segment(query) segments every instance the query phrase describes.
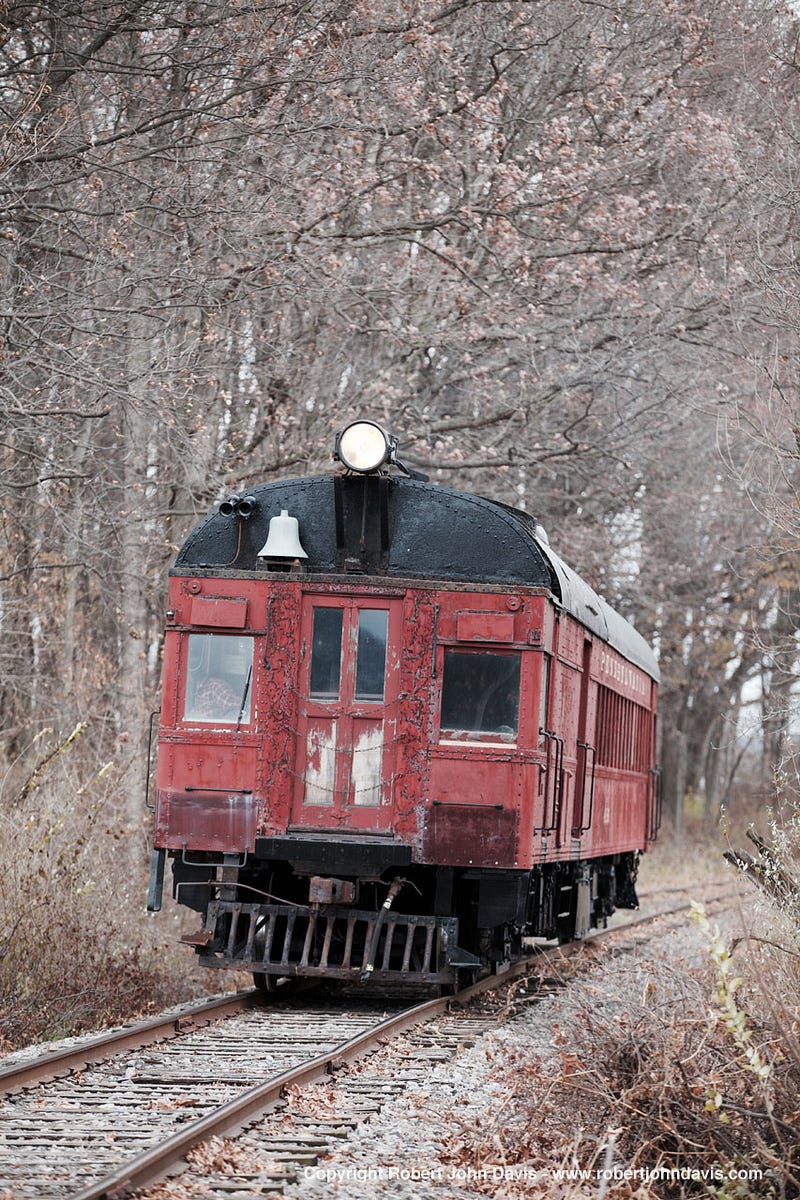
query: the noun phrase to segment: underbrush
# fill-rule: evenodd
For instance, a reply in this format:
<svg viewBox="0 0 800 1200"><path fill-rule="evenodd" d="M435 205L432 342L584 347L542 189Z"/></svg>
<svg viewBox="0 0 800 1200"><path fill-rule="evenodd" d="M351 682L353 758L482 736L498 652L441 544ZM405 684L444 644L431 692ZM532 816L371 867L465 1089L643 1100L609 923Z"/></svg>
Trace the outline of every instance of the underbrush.
<svg viewBox="0 0 800 1200"><path fill-rule="evenodd" d="M562 1160L593 1171L613 1195L707 1195L733 1197L798 1195L800 1164L798 1157L800 1068L786 1053L782 1031L760 1021L742 1022L736 1037L719 1011L709 1010L709 994L717 991L713 971L679 971L668 980L663 966L641 980L641 998L616 1013L613 1023L588 1015L576 1025L575 1059L557 1080L537 1120L544 1123L569 1107L580 1111L581 1134L554 1150Z"/></svg>
<svg viewBox="0 0 800 1200"><path fill-rule="evenodd" d="M101 1027L187 999L203 991L189 953L176 946L174 924L167 915L155 919L146 915L147 865L145 823L126 820L120 799L122 774L113 764L87 766L92 754L76 754L71 743L67 751L43 760L47 765L32 773L6 772L0 796L0 1051Z"/></svg>
<svg viewBox="0 0 800 1200"><path fill-rule="evenodd" d="M718 829L710 830L699 828L682 838L678 838L668 829L662 830L654 846L641 858L636 890L642 898L651 892L685 889L689 885L695 885L702 880L709 881L727 877L730 873L724 862L723 853L729 843Z"/></svg>
<svg viewBox="0 0 800 1200"><path fill-rule="evenodd" d="M81 910L75 911L71 896L56 891L37 902L35 914L20 914L5 946L0 947L0 1049L7 1051L26 1044L54 1039L129 1020L135 1016L159 1010L187 996L183 981L171 980L157 949L144 943L134 930L114 928L107 915L99 917L87 908L88 926L83 923Z"/></svg>
<svg viewBox="0 0 800 1200"><path fill-rule="evenodd" d="M602 970L570 985L571 1002L546 1053L517 1055L517 1062L504 1061L504 1084L512 1089L496 1118L464 1132L457 1155L458 1166L479 1169L487 1162L503 1164L507 1181L502 1195L508 1200L541 1197L604 1197L609 1200L702 1196L723 1200L800 1196L800 1064L790 1047L797 1027L789 1034L763 1017L743 1015L736 1034L730 1029L716 994L718 978L714 966L671 967L666 961L633 963L622 969L611 954ZM491 1181L480 1191L495 1195Z"/></svg>
<svg viewBox="0 0 800 1200"><path fill-rule="evenodd" d="M557 999L557 1030L545 1050L534 1048L511 1065L514 1086L496 1119L466 1132L459 1149L460 1165L494 1162L535 1171L536 1183L506 1184L503 1197L596 1197L607 1200L705 1196L720 1200L800 1198L800 823L795 819L769 832L769 870L721 932L700 905L659 957L602 951L604 958ZM737 876L727 867L732 886Z"/></svg>

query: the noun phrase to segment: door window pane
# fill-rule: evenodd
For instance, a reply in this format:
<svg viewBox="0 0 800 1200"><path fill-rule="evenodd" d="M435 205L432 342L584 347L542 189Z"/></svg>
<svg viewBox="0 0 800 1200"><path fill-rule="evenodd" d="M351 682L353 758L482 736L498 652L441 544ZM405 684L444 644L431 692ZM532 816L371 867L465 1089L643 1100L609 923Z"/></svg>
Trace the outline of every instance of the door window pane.
<svg viewBox="0 0 800 1200"><path fill-rule="evenodd" d="M310 698L324 700L338 700L340 692L343 609L321 607L314 609L311 666L309 692Z"/></svg>
<svg viewBox="0 0 800 1200"><path fill-rule="evenodd" d="M516 736L518 725L520 679L520 655L502 655L494 653L470 653L446 648L444 658L441 722L442 730L453 732L480 733L494 733L511 738Z"/></svg>
<svg viewBox="0 0 800 1200"><path fill-rule="evenodd" d="M355 699L365 701L382 701L384 697L384 688L388 624L388 611L364 609L358 611L358 630Z"/></svg>
<svg viewBox="0 0 800 1200"><path fill-rule="evenodd" d="M334 805L335 787L337 724L336 720L319 722L308 727L306 740L305 789L304 802L309 805L324 807L330 807Z"/></svg>
<svg viewBox="0 0 800 1200"><path fill-rule="evenodd" d="M227 724L249 722L251 711L253 660L253 639L246 636L232 636L213 634L190 634L188 638L187 673L184 713L184 720L205 723L215 722Z"/></svg>

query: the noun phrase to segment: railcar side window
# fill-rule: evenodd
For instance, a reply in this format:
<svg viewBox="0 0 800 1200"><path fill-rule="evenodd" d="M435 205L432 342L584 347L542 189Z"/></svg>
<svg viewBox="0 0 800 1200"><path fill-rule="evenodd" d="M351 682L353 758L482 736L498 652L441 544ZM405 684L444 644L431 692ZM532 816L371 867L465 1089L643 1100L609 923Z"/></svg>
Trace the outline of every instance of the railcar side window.
<svg viewBox="0 0 800 1200"><path fill-rule="evenodd" d="M339 699L340 691L343 618L343 608L319 607L314 609L309 694L311 699L334 701Z"/></svg>
<svg viewBox="0 0 800 1200"><path fill-rule="evenodd" d="M202 723L212 722L230 724L250 721L251 710L253 661L253 641L252 637L212 634L190 634L188 638L187 675L183 720Z"/></svg>
<svg viewBox="0 0 800 1200"><path fill-rule="evenodd" d="M518 727L520 683L520 658L519 654L475 653L446 648L444 655L441 720L441 729L450 734L461 732L468 734L493 733L509 740L515 738Z"/></svg>
<svg viewBox="0 0 800 1200"><path fill-rule="evenodd" d="M539 745L540 749L545 747L544 732L548 730L550 694L550 659L548 655L543 654L541 661L541 675L539 721Z"/></svg>
<svg viewBox="0 0 800 1200"><path fill-rule="evenodd" d="M648 711L633 701L600 684L598 691L597 725L596 730L597 754L597 765L632 771L646 771L650 764L650 740L651 720Z"/></svg>
<svg viewBox="0 0 800 1200"><path fill-rule="evenodd" d="M361 609L358 614L357 657L355 689L355 699L359 701L382 701L384 697L386 654L388 629L388 610Z"/></svg>

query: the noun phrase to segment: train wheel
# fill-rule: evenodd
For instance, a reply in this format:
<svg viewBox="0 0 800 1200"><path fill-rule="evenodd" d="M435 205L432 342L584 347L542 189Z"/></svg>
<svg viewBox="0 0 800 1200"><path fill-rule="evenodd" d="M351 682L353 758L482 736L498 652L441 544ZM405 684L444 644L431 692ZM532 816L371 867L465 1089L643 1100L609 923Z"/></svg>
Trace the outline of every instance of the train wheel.
<svg viewBox="0 0 800 1200"><path fill-rule="evenodd" d="M454 982L452 986L452 992L456 993L476 983L481 973L477 968L457 968Z"/></svg>
<svg viewBox="0 0 800 1200"><path fill-rule="evenodd" d="M260 972L253 972L253 981L256 988L261 994L272 996L277 989L277 978L276 976Z"/></svg>
<svg viewBox="0 0 800 1200"><path fill-rule="evenodd" d="M556 930L559 944L566 944L575 940L576 928L577 900L577 886L573 875L571 872L565 882L560 882L557 891Z"/></svg>

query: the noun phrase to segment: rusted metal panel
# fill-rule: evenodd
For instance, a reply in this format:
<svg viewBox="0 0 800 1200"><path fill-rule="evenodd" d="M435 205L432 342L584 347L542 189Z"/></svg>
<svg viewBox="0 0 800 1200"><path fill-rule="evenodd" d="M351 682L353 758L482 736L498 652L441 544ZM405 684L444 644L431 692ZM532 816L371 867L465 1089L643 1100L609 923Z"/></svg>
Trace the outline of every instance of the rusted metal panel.
<svg viewBox="0 0 800 1200"><path fill-rule="evenodd" d="M309 903L314 904L329 904L340 903L351 904L355 899L356 890L353 882L331 877L312 876L309 881Z"/></svg>
<svg viewBox="0 0 800 1200"><path fill-rule="evenodd" d="M461 803L453 802L447 803L434 801L428 811L424 844L426 858L432 862L465 866L490 867L507 867L516 843L516 813L513 808L505 809L500 803L490 806L467 802Z"/></svg>
<svg viewBox="0 0 800 1200"><path fill-rule="evenodd" d="M262 653L257 651L255 685L259 717L259 736L258 789L263 805L259 832L266 836L284 833L291 820L291 807L295 780L294 765L299 724L299 695L297 680L302 648L300 617L302 592L299 583L275 584L259 579L255 585L264 598L265 632Z"/></svg>
<svg viewBox="0 0 800 1200"><path fill-rule="evenodd" d="M155 845L175 849L185 846L239 852L251 845L258 821L258 802L256 796L257 745L251 734L248 744L238 745L234 752L230 744L230 735L206 735L201 741L194 735L162 733L159 754L156 796ZM242 814L235 816L225 798L229 796L246 797L246 820Z"/></svg>
<svg viewBox="0 0 800 1200"><path fill-rule="evenodd" d="M257 802L251 792L215 791L200 788L196 790L168 791L162 795L163 822L165 827L162 837L167 848L224 852L241 852L254 850L257 825Z"/></svg>
<svg viewBox="0 0 800 1200"><path fill-rule="evenodd" d="M478 805L491 806L498 804L515 808L520 788L520 775L523 768L518 751L513 747L504 750L495 745L485 747L480 744L464 743L448 744L443 742L431 752L430 798L447 803L468 800Z"/></svg>
<svg viewBox="0 0 800 1200"><path fill-rule="evenodd" d="M593 853L611 853L627 849L637 840L641 842L644 830L643 825L647 810L647 792L648 780L637 775L598 767L592 845Z"/></svg>
<svg viewBox="0 0 800 1200"><path fill-rule="evenodd" d="M190 623L196 626L211 626L243 629L247 624L248 603L246 599L196 596L191 599L190 612Z"/></svg>
<svg viewBox="0 0 800 1200"><path fill-rule="evenodd" d="M515 621L513 613L483 612L484 611L468 612L460 611L456 617L456 637L462 641L508 643L513 642L515 638Z"/></svg>

